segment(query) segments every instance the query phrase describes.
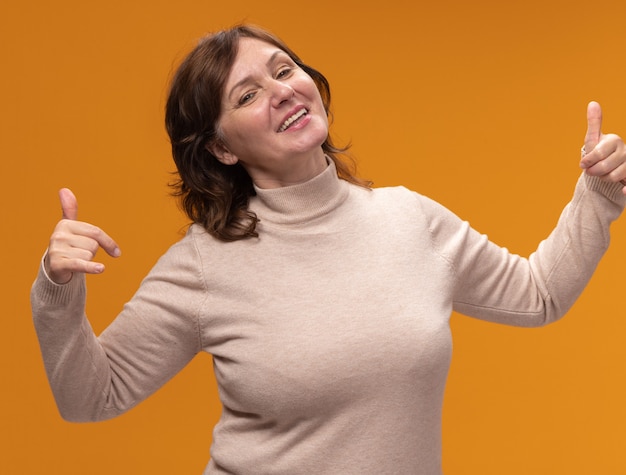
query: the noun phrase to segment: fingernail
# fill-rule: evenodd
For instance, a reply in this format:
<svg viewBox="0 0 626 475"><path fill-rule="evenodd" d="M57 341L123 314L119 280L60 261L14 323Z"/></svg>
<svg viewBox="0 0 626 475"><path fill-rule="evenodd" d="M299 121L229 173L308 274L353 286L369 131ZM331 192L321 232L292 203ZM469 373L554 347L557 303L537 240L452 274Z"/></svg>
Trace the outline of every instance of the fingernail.
<svg viewBox="0 0 626 475"><path fill-rule="evenodd" d="M116 247L113 251L113 257L117 257L121 256L121 249L118 247Z"/></svg>
<svg viewBox="0 0 626 475"><path fill-rule="evenodd" d="M101 273L103 272L105 267L104 266L103 264L96 264L94 267L94 271L97 273Z"/></svg>

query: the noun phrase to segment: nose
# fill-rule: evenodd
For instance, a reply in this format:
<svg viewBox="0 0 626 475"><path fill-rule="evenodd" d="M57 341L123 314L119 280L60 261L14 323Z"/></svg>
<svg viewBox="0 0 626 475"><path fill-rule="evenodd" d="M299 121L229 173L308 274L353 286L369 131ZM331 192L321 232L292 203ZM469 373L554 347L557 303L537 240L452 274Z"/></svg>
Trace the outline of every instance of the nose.
<svg viewBox="0 0 626 475"><path fill-rule="evenodd" d="M279 106L293 97L295 93L294 89L287 83L283 81L274 80L271 87L272 91L272 104L275 108Z"/></svg>

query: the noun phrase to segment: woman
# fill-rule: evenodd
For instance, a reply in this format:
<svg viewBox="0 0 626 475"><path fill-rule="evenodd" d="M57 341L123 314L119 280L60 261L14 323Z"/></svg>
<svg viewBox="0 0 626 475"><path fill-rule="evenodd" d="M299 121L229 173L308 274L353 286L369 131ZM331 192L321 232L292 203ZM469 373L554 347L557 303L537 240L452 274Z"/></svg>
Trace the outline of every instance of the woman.
<svg viewBox="0 0 626 475"><path fill-rule="evenodd" d="M324 76L306 65L281 41L261 29L242 26L205 38L184 61L173 80L165 118L180 179L176 189L193 224L186 235L161 258L121 313L98 338L94 335L85 316L85 273L101 273L104 266L91 260L100 246L113 256L120 255L116 243L99 228L76 220L77 201L68 189L60 191L64 217L57 225L32 291L33 314L49 379L61 413L67 420L94 421L117 416L150 395L203 350L212 355L223 408L205 473L304 474L432 474L441 472L441 406L451 349L449 318L453 310L482 319L513 325L536 326L555 321L567 311L584 287L608 245L608 228L625 206L626 150L620 137L600 134L600 106L590 103L582 176L554 231L528 260L507 253L437 203L403 188L374 189L351 175L328 135L329 88Z"/></svg>

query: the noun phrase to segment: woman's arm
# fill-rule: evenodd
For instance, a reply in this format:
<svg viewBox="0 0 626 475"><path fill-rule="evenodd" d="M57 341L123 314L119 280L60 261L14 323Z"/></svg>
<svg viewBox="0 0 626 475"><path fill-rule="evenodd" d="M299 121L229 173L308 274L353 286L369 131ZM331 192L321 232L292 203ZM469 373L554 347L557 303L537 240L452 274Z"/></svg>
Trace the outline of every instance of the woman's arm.
<svg viewBox="0 0 626 475"><path fill-rule="evenodd" d="M61 192L64 218L57 226L52 236L50 246L31 291L31 300L34 322L48 378L61 415L70 421L92 421L111 418L131 408L157 389L187 364L201 348L197 320L201 300L207 295L199 270L195 243L188 240L172 247L159 261L121 313L99 337L94 334L85 314L85 273L100 273L103 267L91 261L98 247L104 247L111 255L119 255L116 243L95 226L75 221L75 199L67 189Z"/></svg>
<svg viewBox="0 0 626 475"><path fill-rule="evenodd" d="M619 217L626 203L625 187L619 181L626 178L626 147L618 135L601 135L601 112L597 103L590 103L587 112L588 126L584 145L588 152L581 162L584 172L578 182L571 202L565 207L555 228L528 259L515 255L489 241L451 213L431 203L426 205L432 215L431 233L436 247L450 264L456 277L454 289L454 309L464 314L491 321L520 326L538 326L558 319L570 308L585 287L609 245L611 223Z"/></svg>

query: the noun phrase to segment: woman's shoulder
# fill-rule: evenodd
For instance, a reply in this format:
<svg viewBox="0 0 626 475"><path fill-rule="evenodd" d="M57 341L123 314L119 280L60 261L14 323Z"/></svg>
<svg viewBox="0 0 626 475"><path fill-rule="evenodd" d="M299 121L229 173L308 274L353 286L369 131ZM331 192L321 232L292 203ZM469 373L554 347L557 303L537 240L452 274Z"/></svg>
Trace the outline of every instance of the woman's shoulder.
<svg viewBox="0 0 626 475"><path fill-rule="evenodd" d="M199 242L211 236L199 224L191 224L188 228L184 235L178 240L170 245L163 254L159 257L157 265L194 265L199 263Z"/></svg>
<svg viewBox="0 0 626 475"><path fill-rule="evenodd" d="M455 213L442 204L430 197L401 185L372 188L369 192L369 199L365 193L362 199L368 200L373 210L377 208L386 211L394 210L396 215L402 215L411 219L420 219L430 223L442 221L457 223L460 219Z"/></svg>
<svg viewBox="0 0 626 475"><path fill-rule="evenodd" d="M375 187L368 190L358 187L354 187L359 189L356 195L361 195L361 198L368 200L372 202L377 202L384 206L388 205L401 206L405 206L413 208L421 206L421 203L433 201L431 199L418 192L401 185L393 186Z"/></svg>

